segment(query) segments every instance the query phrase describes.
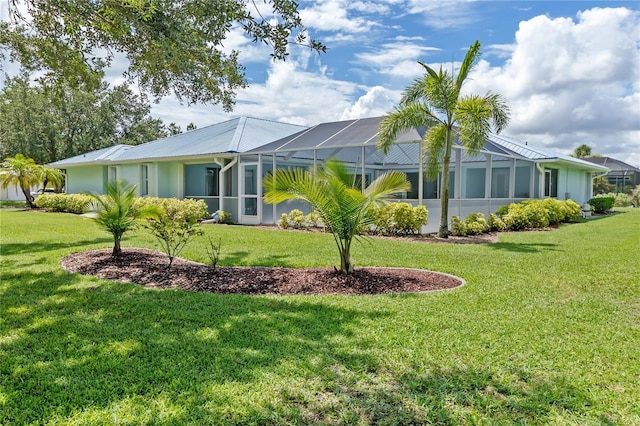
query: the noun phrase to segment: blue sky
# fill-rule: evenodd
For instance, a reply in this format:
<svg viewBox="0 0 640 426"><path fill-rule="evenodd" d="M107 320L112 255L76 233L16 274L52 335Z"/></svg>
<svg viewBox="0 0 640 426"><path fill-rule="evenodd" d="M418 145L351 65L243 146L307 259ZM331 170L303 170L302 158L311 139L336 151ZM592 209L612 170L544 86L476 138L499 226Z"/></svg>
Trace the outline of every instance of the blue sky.
<svg viewBox="0 0 640 426"><path fill-rule="evenodd" d="M403 88L422 74L418 60L437 68L441 66L456 69L469 46L477 39L482 43L482 57L464 88L469 93L497 92L504 95L511 108L512 119L504 134L532 144L567 154L583 143L593 147L593 152L614 157L640 167L640 1L516 1L364 0L356 1L324 0L310 1L300 0L301 17L313 36L327 44L328 53L319 55L294 46L287 62L272 62L267 47L251 43L239 30L232 31L225 44L225 49L237 49L246 68L250 87L239 92L233 113L225 114L220 107L208 105L185 106L169 96L151 107L153 114L168 122L176 122L184 128L190 121L201 127L240 115L245 115L307 125L336 120L383 115L397 104ZM125 63L116 61L107 76L113 82L120 82Z"/></svg>

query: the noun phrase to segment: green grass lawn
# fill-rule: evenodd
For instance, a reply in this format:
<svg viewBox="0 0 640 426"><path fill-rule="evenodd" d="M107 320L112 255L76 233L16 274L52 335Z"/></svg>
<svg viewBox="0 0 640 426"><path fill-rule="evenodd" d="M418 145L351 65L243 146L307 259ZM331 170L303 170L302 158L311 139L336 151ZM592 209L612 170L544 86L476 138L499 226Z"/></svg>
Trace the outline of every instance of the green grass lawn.
<svg viewBox="0 0 640 426"><path fill-rule="evenodd" d="M223 295L167 290L153 290L64 272L59 260L68 253L111 246L111 238L88 219L71 215L0 209L0 425L43 424L446 424L519 424L640 425L640 209L625 209L621 214L566 226L554 231L502 234L498 243L487 245L428 244L376 239L355 245L353 257L356 267L365 265L417 267L445 272L465 278L467 285L456 290L417 295L341 296L292 296L286 297ZM331 235L218 225L205 227L207 235L222 239L222 265L332 266L340 262ZM123 247L156 247L153 239L141 230L124 237ZM206 262L204 237L188 246L182 256Z"/></svg>

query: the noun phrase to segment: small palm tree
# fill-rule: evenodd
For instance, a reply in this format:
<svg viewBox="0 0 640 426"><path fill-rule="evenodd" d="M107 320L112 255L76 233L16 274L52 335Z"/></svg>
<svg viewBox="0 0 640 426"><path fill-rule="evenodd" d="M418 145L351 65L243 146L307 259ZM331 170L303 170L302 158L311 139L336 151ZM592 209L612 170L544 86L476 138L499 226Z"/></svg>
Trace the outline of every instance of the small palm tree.
<svg viewBox="0 0 640 426"><path fill-rule="evenodd" d="M5 189L12 184L21 189L25 197L26 203L30 208L34 208L33 197L30 192L32 187L40 183L39 167L33 159L25 157L23 154L18 153L13 157L6 158L2 164L2 168L0 171L0 183Z"/></svg>
<svg viewBox="0 0 640 426"><path fill-rule="evenodd" d="M441 215L438 236L447 238L448 234L449 169L454 138L456 133L465 148L471 155L477 154L482 148L491 131L492 125L498 134L507 126L509 119L509 109L500 94L488 93L484 96L472 95L460 96L461 89L469 73L473 68L480 54L480 42L476 41L468 50L456 78L440 68L439 73L420 61L426 72L424 76L417 79L404 90L399 106L380 123L379 132L378 147L386 153L395 142L398 135L409 129L424 126L428 129L423 138L427 158L426 175L428 179L435 180L441 174L440 190L441 204Z"/></svg>
<svg viewBox="0 0 640 426"><path fill-rule="evenodd" d="M96 209L94 220L104 229L111 233L114 239L114 245L112 253L113 257L118 257L122 254L121 241L123 234L128 230L132 229L138 219L151 218L158 219L160 212L155 206L151 206L140 209L134 209L134 202L136 195L136 185L130 185L124 180L105 183L105 194L101 195L94 192L89 194L96 203Z"/></svg>
<svg viewBox="0 0 640 426"><path fill-rule="evenodd" d="M36 166L38 167L37 173L39 174L39 179L42 184L42 188L45 189L50 185L53 187L55 192L61 192L64 176L61 170L43 165L40 166Z"/></svg>
<svg viewBox="0 0 640 426"><path fill-rule="evenodd" d="M372 207L384 203L393 195L410 189L410 183L403 172L395 171L388 172L378 177L364 191L352 186L353 178L343 163L331 159L326 161L323 167L315 173L302 169L277 170L265 177L265 202L274 204L293 199L306 201L319 216L324 224L332 233L340 254L340 273L349 274L353 272L353 265L350 258L350 250L353 239L361 234L373 222Z"/></svg>

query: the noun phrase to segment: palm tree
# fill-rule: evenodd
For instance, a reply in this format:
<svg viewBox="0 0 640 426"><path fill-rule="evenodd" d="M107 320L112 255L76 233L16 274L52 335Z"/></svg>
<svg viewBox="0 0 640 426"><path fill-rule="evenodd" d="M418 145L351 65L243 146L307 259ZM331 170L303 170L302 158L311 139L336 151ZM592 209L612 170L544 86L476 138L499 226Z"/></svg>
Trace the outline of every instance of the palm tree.
<svg viewBox="0 0 640 426"><path fill-rule="evenodd" d="M61 170L44 165L39 165L41 166L37 166L37 172L39 175L39 179L42 184L43 191L50 183L53 187L55 192L61 192L64 176Z"/></svg>
<svg viewBox="0 0 640 426"><path fill-rule="evenodd" d="M592 155L592 148L586 144L582 144L575 149L573 154L571 156L575 157L576 158L584 158L591 157Z"/></svg>
<svg viewBox="0 0 640 426"><path fill-rule="evenodd" d="M33 197L30 192L32 187L40 183L39 167L33 159L27 157L19 153L12 157L5 158L0 171L0 183L5 189L12 184L21 189L25 197L26 202L29 208L34 208Z"/></svg>
<svg viewBox="0 0 640 426"><path fill-rule="evenodd" d="M399 106L380 123L378 146L385 154L395 142L397 136L408 129L424 126L428 128L423 138L426 161L425 173L428 179L433 180L441 173L440 191L441 203L441 215L438 236L446 238L448 233L449 170L453 143L456 135L467 151L472 155L477 154L482 148L493 127L498 134L507 126L509 119L509 110L501 95L489 92L484 96L472 95L460 96L461 88L480 55L480 42L477 41L469 47L456 78L441 68L439 72L419 61L426 72L422 77L417 79L404 90Z"/></svg>
<svg viewBox="0 0 640 426"><path fill-rule="evenodd" d="M96 202L96 211L94 219L101 227L111 233L114 239L114 245L112 254L115 258L122 254L121 244L121 240L124 233L133 227L138 219L149 218L158 219L160 212L156 206L150 206L140 209L134 209L134 202L136 195L136 185L130 185L124 180L105 183L105 194L101 195L94 192L89 194Z"/></svg>
<svg viewBox="0 0 640 426"><path fill-rule="evenodd" d="M325 225L332 233L340 254L340 273L349 274L354 272L350 257L351 242L373 223L372 207L386 202L390 196L410 189L410 184L404 173L397 171L388 172L378 177L364 191L352 186L353 174L349 173L345 165L337 160L329 159L316 173L301 169L276 170L265 177L265 202L275 204L288 200L301 200L309 203Z"/></svg>

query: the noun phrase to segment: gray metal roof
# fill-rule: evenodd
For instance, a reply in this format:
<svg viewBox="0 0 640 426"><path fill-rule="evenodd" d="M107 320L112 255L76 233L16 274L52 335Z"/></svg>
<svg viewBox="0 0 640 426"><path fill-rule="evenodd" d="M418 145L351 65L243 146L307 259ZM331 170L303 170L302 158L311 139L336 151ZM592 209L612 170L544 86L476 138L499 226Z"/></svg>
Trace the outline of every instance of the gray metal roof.
<svg viewBox="0 0 640 426"><path fill-rule="evenodd" d="M134 147L130 145L120 144L101 149L54 162L49 164L51 167L63 167L71 165L75 165L99 162L106 162L118 157L119 155Z"/></svg>
<svg viewBox="0 0 640 426"><path fill-rule="evenodd" d="M52 166L61 167L91 163L110 163L144 161L182 157L190 157L207 156L216 154L245 152L270 142L300 131L306 127L297 125L247 117L239 117L224 122L215 124L184 133L135 146L127 146L106 156L99 154L102 150L96 151L56 162Z"/></svg>
<svg viewBox="0 0 640 426"><path fill-rule="evenodd" d="M375 117L318 124L313 127L249 151L251 153L277 153L327 148L373 146L377 143L378 125L386 117ZM590 170L602 171L607 169L588 162L544 149L533 147L502 135L491 134L484 147L483 151L505 156L536 161L560 161L577 165ZM396 143L384 158L377 158L375 162L387 164L410 164L418 161L418 152L416 147L401 149L402 144L420 141L424 135L426 129L418 128L402 134L396 139ZM460 146L460 142L456 139L456 145Z"/></svg>
<svg viewBox="0 0 640 426"><path fill-rule="evenodd" d="M640 172L640 169L626 163L620 160L614 158L608 157L590 157L583 160L606 167L613 171L627 171Z"/></svg>

